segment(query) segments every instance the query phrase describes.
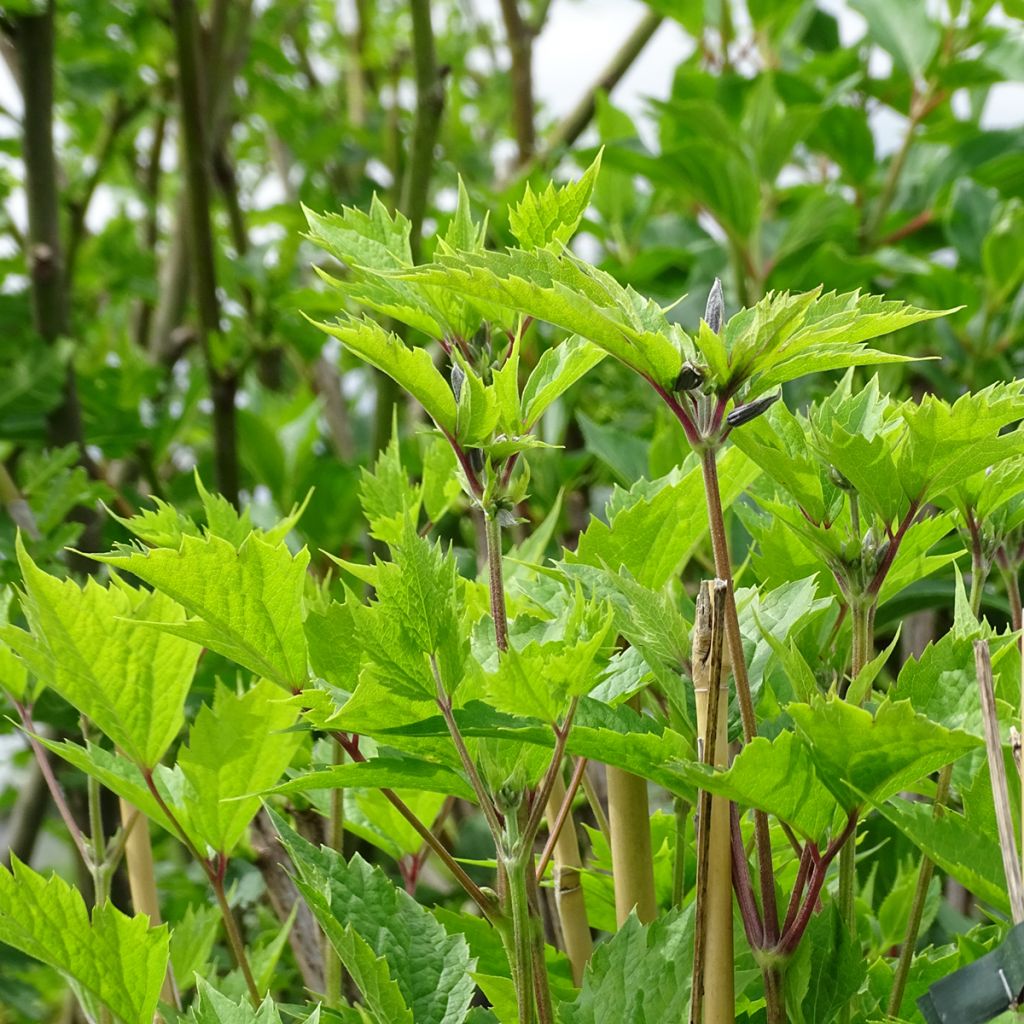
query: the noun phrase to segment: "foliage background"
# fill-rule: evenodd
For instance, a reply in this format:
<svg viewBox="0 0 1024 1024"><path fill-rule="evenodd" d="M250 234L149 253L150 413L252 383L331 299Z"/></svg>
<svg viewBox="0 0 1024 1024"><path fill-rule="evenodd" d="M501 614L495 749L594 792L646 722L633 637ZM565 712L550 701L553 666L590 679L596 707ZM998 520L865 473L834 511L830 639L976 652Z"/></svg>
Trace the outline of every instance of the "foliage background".
<svg viewBox="0 0 1024 1024"><path fill-rule="evenodd" d="M101 551L127 536L114 519L95 513L100 500L123 516L155 495L186 510L197 506L193 468L208 485L252 503L254 520L269 524L314 490L294 538L314 551L314 572L327 573L326 552L362 561L370 553L356 485L397 422L406 464L417 474L427 453L420 415L379 378L341 353L298 315L337 312L308 267L324 256L304 239L301 203L316 211L368 206L373 194L413 215L421 191L424 256L451 217L460 175L477 209L491 209L489 243L510 241L503 210L526 182L573 176L604 146L604 169L578 245L584 256L666 305L687 293L672 315L694 325L713 277L722 276L730 309L771 289L862 288L929 308L964 307L959 313L900 334L902 350L944 359L882 374L886 385L904 394L932 391L946 397L1020 374L1024 292L1024 48L1017 0L920 4L912 0L630 3L528 0L499 6L443 0L430 4L436 51L431 70L442 106L431 160L414 155L416 54L409 4L389 1L200 4L212 230L212 277L187 251L189 216L182 189L190 144L181 114L172 12L183 5L67 0L52 8L26 0L1 8L6 75L0 101L0 274L0 450L8 515L0 516L0 581L15 579L14 525L26 500L40 533L28 539L33 558L53 570L65 545ZM634 378L609 359L544 421L543 435L566 450L535 455L526 517L537 524L559 507L551 548L571 541L615 485L664 474L682 458L684 442ZM37 866L73 866L21 740L6 720L0 799L0 840ZM39 146L46 100L28 72L47 56L28 49L18 26L31 17L53 20L55 177L49 183L25 168L26 147ZM5 950L3 1001L11 1021L50 1019L59 1012L59 985ZM256 934L277 934L258 867L235 858L235 900ZM171 921L200 899L202 878L176 865L169 841L161 865ZM615 89L590 91L609 59L637 24L652 36ZM436 528L473 564L475 531L457 501ZM946 602L949 575L911 588L892 618ZM70 708L48 695L36 714L56 735L76 728ZM945 621L926 616L904 632L905 650L919 648ZM190 700L197 705L224 664L208 658ZM236 444L225 444L210 426L219 409L237 424ZM25 218L32 203L57 234L40 242ZM576 101L595 99L579 133L570 120ZM61 779L81 806L82 780L67 768ZM993 590L986 598L992 616L1005 615L1005 599ZM792 408L812 396L800 385L785 397ZM735 523L739 564L747 540ZM532 50L532 98L525 55ZM296 981L283 970L281 992Z"/></svg>

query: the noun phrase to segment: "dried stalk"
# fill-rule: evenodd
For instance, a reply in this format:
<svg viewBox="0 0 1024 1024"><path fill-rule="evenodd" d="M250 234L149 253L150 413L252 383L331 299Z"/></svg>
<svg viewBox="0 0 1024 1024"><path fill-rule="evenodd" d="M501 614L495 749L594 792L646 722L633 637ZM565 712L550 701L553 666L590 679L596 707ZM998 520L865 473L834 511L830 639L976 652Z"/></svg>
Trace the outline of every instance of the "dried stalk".
<svg viewBox="0 0 1024 1024"><path fill-rule="evenodd" d="M990 776L1011 913L1014 924L1024 922L1024 883L1021 876L1021 864L1016 842L994 695L990 652L987 640L979 640L974 643L976 671L981 699Z"/></svg>

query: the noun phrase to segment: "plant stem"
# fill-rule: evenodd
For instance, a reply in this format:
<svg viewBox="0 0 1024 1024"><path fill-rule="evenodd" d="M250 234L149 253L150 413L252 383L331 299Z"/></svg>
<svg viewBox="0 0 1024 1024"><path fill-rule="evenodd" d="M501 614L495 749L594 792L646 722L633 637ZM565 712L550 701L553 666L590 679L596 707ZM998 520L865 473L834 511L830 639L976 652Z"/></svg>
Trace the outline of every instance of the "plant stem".
<svg viewBox="0 0 1024 1024"><path fill-rule="evenodd" d="M510 966L516 991L519 1024L535 1024L535 996L533 980L533 949L527 880L527 870L532 874L532 855L527 859L521 840L517 812L514 808L505 818L505 826L500 847L506 878L506 899L513 929Z"/></svg>
<svg viewBox="0 0 1024 1024"><path fill-rule="evenodd" d="M656 916L656 902L650 829L650 815L646 780L618 768L607 766L606 771L608 797L610 842L614 877L614 888L617 926L622 925L634 908L641 923L650 923ZM634 709L639 709L639 698L634 698L629 702Z"/></svg>
<svg viewBox="0 0 1024 1024"><path fill-rule="evenodd" d="M555 866L553 871L555 898L565 951L571 963L574 984L581 985L584 969L594 950L580 874L582 861L575 827L564 827L571 818L572 797L581 774L579 763L573 777L574 782L567 791L560 772L556 773L547 804L546 815L549 823L550 835L535 876L543 872L549 850L553 853Z"/></svg>
<svg viewBox="0 0 1024 1024"><path fill-rule="evenodd" d="M325 935L323 941L323 968L325 999L328 1006L333 1008L340 1006L342 990L342 963ZM344 789L336 788L331 790L328 826L328 845L339 854L343 854L344 837ZM331 741L333 750L333 765L340 765L344 763L346 751L335 736Z"/></svg>
<svg viewBox="0 0 1024 1024"><path fill-rule="evenodd" d="M534 992L536 998L539 1024L556 1024L556 1020L551 993L545 953L545 942L540 909L540 895L531 853L527 861L526 882L531 913L532 956L533 960Z"/></svg>
<svg viewBox="0 0 1024 1024"><path fill-rule="evenodd" d="M484 916L493 921L495 914L495 907L493 899L487 897L445 847L435 833L424 823L417 816L393 790L386 788L380 788L381 793L411 826L443 863L467 893L477 904ZM339 737L339 741L349 755L356 761L365 761L365 758L354 744L346 743L344 739Z"/></svg>
<svg viewBox="0 0 1024 1024"><path fill-rule="evenodd" d="M485 512L484 517L489 576L490 607L494 624L496 643L499 651L508 651L508 629L503 580L501 529L496 517L489 512Z"/></svg>
<svg viewBox="0 0 1024 1024"><path fill-rule="evenodd" d="M692 1024L728 1024L735 1019L733 967L732 878L729 802L702 789L699 795L696 908L690 1018ZM724 766L728 763L727 739L728 684L723 682L724 611L727 586L723 580L704 581L698 594L692 640L692 664L701 760L703 764Z"/></svg>
<svg viewBox="0 0 1024 1024"><path fill-rule="evenodd" d="M246 953L243 939L239 930L238 925L227 899L224 887L224 869L227 859L220 855L220 864L217 869L208 872L221 913L227 937L235 960L242 972L253 1005L258 1007L261 1001L261 997L250 967Z"/></svg>
<svg viewBox="0 0 1024 1024"><path fill-rule="evenodd" d="M410 156L402 182L401 209L411 222L410 244L413 262L419 262L423 224L434 163L434 152L438 137L444 102L444 82L437 63L430 0L410 0L413 35L413 50L416 90L416 104Z"/></svg>
<svg viewBox="0 0 1024 1024"><path fill-rule="evenodd" d="M852 938L856 942L857 928L855 901L856 875L856 826L841 847L839 855L839 877L837 903L840 914ZM862 599L851 604L852 647L851 679L856 680L871 658L873 641L874 599ZM841 1020L848 1021L851 1010L848 1004L842 1011Z"/></svg>
<svg viewBox="0 0 1024 1024"><path fill-rule="evenodd" d="M927 896L934 870L934 863L923 853L911 907L906 934L900 953L886 1012L891 1017L896 1017L902 1002L915 951ZM937 819L942 816L945 802L948 796L952 775L952 765L947 765L940 771L933 807L933 817Z"/></svg>
<svg viewBox="0 0 1024 1024"><path fill-rule="evenodd" d="M90 855L84 836L67 803L66 798L49 762L47 752L37 738L38 729L33 721L30 708L14 700L14 705L24 728L26 736L51 795L68 832L84 864L88 867L90 863Z"/></svg>
<svg viewBox="0 0 1024 1024"><path fill-rule="evenodd" d="M703 478L716 575L727 584L725 622L730 661L743 728L744 742L748 743L758 734L735 602L734 584L725 526L715 449L705 447L700 453ZM770 947L775 944L780 936L770 838L767 817L762 811L754 811L756 852L762 901L765 944Z"/></svg>
<svg viewBox="0 0 1024 1024"><path fill-rule="evenodd" d="M681 797L676 797L673 802L673 810L676 824L675 843L673 863L672 906L677 909L682 908L685 891L686 861L687 821L691 808L689 803Z"/></svg>

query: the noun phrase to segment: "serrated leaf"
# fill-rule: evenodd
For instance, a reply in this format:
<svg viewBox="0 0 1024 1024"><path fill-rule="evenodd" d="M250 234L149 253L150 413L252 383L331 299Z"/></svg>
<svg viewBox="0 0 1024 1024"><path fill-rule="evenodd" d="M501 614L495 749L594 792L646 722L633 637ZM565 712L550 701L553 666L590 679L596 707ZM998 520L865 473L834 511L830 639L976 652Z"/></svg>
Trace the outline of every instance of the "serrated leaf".
<svg viewBox="0 0 1024 1024"><path fill-rule="evenodd" d="M498 710L555 723L560 720L570 698L582 696L595 686L599 679L601 667L598 657L608 638L613 621L613 612L610 606L585 605L577 594L577 620L561 638L546 643L532 642L519 649L514 646L500 656L497 671L486 676L485 686L489 700Z"/></svg>
<svg viewBox="0 0 1024 1024"><path fill-rule="evenodd" d="M879 802L979 746L980 740L961 731L948 729L916 713L909 702L884 700L874 714L833 696L827 699L816 699L809 704L791 704L787 709L812 756L818 775L846 810L860 807L866 799Z"/></svg>
<svg viewBox="0 0 1024 1024"><path fill-rule="evenodd" d="M476 295L486 296L488 303L547 322L592 341L617 358L666 387L673 382L682 363L683 333L670 325L657 305L618 283L612 276L589 265L566 250L539 249L528 252L516 249L506 253L480 252L437 257L437 263L403 273L403 278L450 290L472 301Z"/></svg>
<svg viewBox="0 0 1024 1024"><path fill-rule="evenodd" d="M209 961L221 921L219 908L214 905L189 905L184 915L174 924L170 938L170 957L176 985L179 991L185 992L196 984L195 973L202 972Z"/></svg>
<svg viewBox="0 0 1024 1024"><path fill-rule="evenodd" d="M398 982L391 977L386 959L382 956L377 956L369 943L349 924L343 928L333 928L328 935L331 943L363 999L363 1009L368 1012L373 1024L413 1024L414 1017L405 1000Z"/></svg>
<svg viewBox="0 0 1024 1024"><path fill-rule="evenodd" d="M371 471L364 468L361 472L359 490L360 505L370 526L371 536L388 544L396 543L402 536L405 518L410 518L415 523L418 519L421 496L421 488L411 482L402 463L398 432L393 424L390 441L387 446L379 455Z"/></svg>
<svg viewBox="0 0 1024 1024"><path fill-rule="evenodd" d="M746 745L727 770L716 770L695 761L673 764L672 769L690 784L748 807L759 809L774 815L814 842L819 842L836 819L837 801L819 776L808 746L795 733L784 731L772 740L757 736Z"/></svg>
<svg viewBox="0 0 1024 1024"><path fill-rule="evenodd" d="M566 562L605 566L614 571L624 567L639 583L652 587L661 587L682 563L691 556L707 532L707 511L699 466L686 473L676 471L653 483L643 481L616 502L616 510L609 523L593 518L578 539L576 550L565 554ZM761 472L740 450L729 448L721 455L718 466L723 505L728 508Z"/></svg>
<svg viewBox="0 0 1024 1024"><path fill-rule="evenodd" d="M259 1006L254 1008L250 999L246 997L237 1003L217 990L205 979L198 978L199 999L192 1005L187 1021L191 1024L282 1024L280 1012L272 999L268 995ZM296 1018L288 1017L289 1022L296 1024L319 1024L321 1007L317 1006L309 1015L302 1018L301 1022Z"/></svg>
<svg viewBox="0 0 1024 1024"><path fill-rule="evenodd" d="M606 352L577 335L569 339L544 352L524 385L522 393L522 420L527 430L531 429L547 408L595 366L605 358Z"/></svg>
<svg viewBox="0 0 1024 1024"><path fill-rule="evenodd" d="M877 810L897 827L931 861L982 899L1005 914L1009 913L1009 902L1001 852L998 841L993 834L959 813L948 809L938 818L934 817L931 805L895 800L887 803L876 803Z"/></svg>
<svg viewBox="0 0 1024 1024"><path fill-rule="evenodd" d="M26 593L23 605L32 633L5 626L3 635L37 676L100 728L137 763L151 768L158 763L182 727L184 705L201 649L187 640L154 630L145 624L154 619L176 625L184 624L185 615L179 605L163 594L139 590L115 580L104 588L90 578L82 588L72 580L60 580L37 568L18 538L17 547Z"/></svg>
<svg viewBox="0 0 1024 1024"><path fill-rule="evenodd" d="M441 430L454 437L456 429L456 402L449 384L435 366L429 353L423 348L409 348L397 335L388 332L372 319L348 316L333 324L310 321L321 330L341 341L343 345L366 362L388 375L417 400Z"/></svg>
<svg viewBox="0 0 1024 1024"><path fill-rule="evenodd" d="M388 971L417 1024L461 1024L468 1012L475 987L469 974L475 966L464 937L448 935L443 926L410 896L395 887L380 869L372 868L356 854L348 863L335 851L322 847L317 849L297 835L279 816L271 812L276 827L298 873L298 888L335 949L343 957L349 953L348 929L360 937L376 956L386 959ZM381 974L375 970L373 977L379 980Z"/></svg>
<svg viewBox="0 0 1024 1024"><path fill-rule="evenodd" d="M858 942L851 936L835 903L830 902L823 912L813 916L793 958L787 968L785 979L786 1002L794 1011L791 1018L795 1024L830 1024L853 996L858 992L866 974L867 966Z"/></svg>
<svg viewBox="0 0 1024 1024"><path fill-rule="evenodd" d="M522 249L541 248L552 242L565 244L572 238L588 206L601 165L601 151L579 179L559 187L550 181L543 192L535 193L527 182L523 198L509 209L509 228Z"/></svg>
<svg viewBox="0 0 1024 1024"><path fill-rule="evenodd" d="M364 762L345 764L303 773L271 789L270 792L285 794L306 792L318 789L347 788L407 788L453 796L472 802L476 799L472 789L459 773L443 766L412 758L376 757Z"/></svg>
<svg viewBox="0 0 1024 1024"><path fill-rule="evenodd" d="M302 622L302 598L309 555L305 548L294 557L283 544L272 545L251 534L237 551L229 542L213 535L202 539L184 536L179 549L130 550L92 557L140 578L184 607L193 617L179 622L155 620L154 626L204 646L289 689L302 689L308 678L306 644Z"/></svg>
<svg viewBox="0 0 1024 1024"><path fill-rule="evenodd" d="M187 816L193 833L215 851L226 855L233 849L261 805L257 795L277 783L303 740L303 733L287 731L295 723L296 711L276 686L264 679L239 696L222 687L217 690L212 707L204 704L191 727L188 744L178 752L178 765L188 785Z"/></svg>
<svg viewBox="0 0 1024 1024"><path fill-rule="evenodd" d="M433 698L436 694L434 662L443 685L451 693L461 681L466 654L466 644L462 633L458 603L459 587L457 565L451 554L445 555L439 544L432 544L419 536L413 526L407 522L401 544L394 547L394 562L379 563L376 581L377 600L372 606L354 608L357 634L366 656L387 675L391 684L414 697Z"/></svg>
<svg viewBox="0 0 1024 1024"><path fill-rule="evenodd" d="M0 866L0 940L63 973L83 994L109 1008L124 1024L152 1024L168 961L168 933L166 925L151 930L145 914L129 918L108 902L93 911L91 920L80 892L54 874L46 879L13 857L11 872Z"/></svg>

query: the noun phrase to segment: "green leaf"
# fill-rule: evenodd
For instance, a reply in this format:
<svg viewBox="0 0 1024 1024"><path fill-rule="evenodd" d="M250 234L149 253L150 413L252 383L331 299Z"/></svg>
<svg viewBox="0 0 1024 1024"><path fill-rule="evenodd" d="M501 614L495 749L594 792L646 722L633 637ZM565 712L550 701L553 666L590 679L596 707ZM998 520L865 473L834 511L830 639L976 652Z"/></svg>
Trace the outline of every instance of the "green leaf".
<svg viewBox="0 0 1024 1024"><path fill-rule="evenodd" d="M295 721L296 713L290 699L269 681L263 680L239 696L219 686L212 707L203 705L190 731L188 745L178 752L178 765L189 787L186 806L192 832L218 853L227 854L233 849L260 806L259 794L278 782L304 738L301 732L288 731Z"/></svg>
<svg viewBox="0 0 1024 1024"><path fill-rule="evenodd" d="M175 923L170 935L170 956L176 987L183 993L196 984L195 974L203 971L210 959L221 921L220 912L217 906L208 904L197 906L189 905L183 917ZM135 827L145 827L141 822Z"/></svg>
<svg viewBox="0 0 1024 1024"><path fill-rule="evenodd" d="M455 558L443 553L439 543L432 544L419 536L413 526L407 522L402 543L394 549L394 562L379 563L376 585L377 600L372 606L354 608L357 633L365 654L387 678L390 687L416 698L432 698L436 695L435 664L442 683L452 693L461 681L467 652L460 621L459 578Z"/></svg>
<svg viewBox="0 0 1024 1024"><path fill-rule="evenodd" d="M396 543L402 537L406 517L417 523L422 490L411 482L402 463L397 424L393 424L389 443L376 460L372 472L364 468L361 472L359 492L360 503L370 527L371 536L388 544Z"/></svg>
<svg viewBox="0 0 1024 1024"><path fill-rule="evenodd" d="M154 630L145 623L155 619L180 626L186 617L180 607L163 594L134 589L115 579L105 588L90 578L82 588L72 580L59 580L36 567L19 540L17 546L26 594L23 606L32 631L31 635L9 626L2 631L7 642L24 657L32 672L92 721L137 763L150 768L158 763L182 727L184 705L201 649L187 640Z"/></svg>
<svg viewBox="0 0 1024 1024"><path fill-rule="evenodd" d="M861 952L860 944L851 936L835 903L830 901L824 912L813 916L785 975L786 1002L794 1024L830 1024L859 989L866 976L867 964Z"/></svg>
<svg viewBox="0 0 1024 1024"><path fill-rule="evenodd" d="M335 949L344 960L353 946L346 934L350 931L359 936L376 957L386 958L390 978L395 981L415 1024L461 1024L468 1012L475 987L470 975L475 965L463 936L449 935L441 924L409 895L395 887L379 868L372 868L356 854L348 863L335 851L322 847L317 849L297 835L279 816L271 812L275 825L298 873L297 886ZM375 966L371 975L365 951L359 952L361 967L376 981L382 981L381 973Z"/></svg>
<svg viewBox="0 0 1024 1024"><path fill-rule="evenodd" d="M966 478L1003 460L1024 452L1024 431L1018 429L1005 434L1001 432L1006 426L1024 419L1024 381L1016 380L1009 383L995 384L981 391L965 394L951 405L932 395L925 395L919 403L906 403L899 408L907 426L907 440L900 450L897 466L900 479L907 494L932 499L958 485Z"/></svg>
<svg viewBox="0 0 1024 1024"><path fill-rule="evenodd" d="M106 1006L125 1024L152 1024L168 961L168 927L150 928L146 915L127 917L108 902L93 911L91 920L80 892L54 874L45 879L13 856L11 872L0 866L0 941L60 971L81 992L88 1008L93 1011L95 1002Z"/></svg>
<svg viewBox="0 0 1024 1024"><path fill-rule="evenodd" d="M472 788L457 772L443 766L412 758L376 757L367 761L340 765L304 773L272 788L270 792L286 794L322 789L343 788L407 788L453 796L472 802L475 798Z"/></svg>
<svg viewBox="0 0 1024 1024"><path fill-rule="evenodd" d="M320 215L303 206L310 232L310 238L342 262L352 267L382 269L409 266L412 262L410 243L411 223L401 212L391 215L378 197L374 195L368 213L346 206L340 214L327 213Z"/></svg>
<svg viewBox="0 0 1024 1024"><path fill-rule="evenodd" d="M360 667L361 653L356 637L356 626L353 611L355 600L350 595L344 604L332 600L322 608L311 607L303 623L308 647L310 665L314 673L330 685L345 691L355 690Z"/></svg>
<svg viewBox="0 0 1024 1024"><path fill-rule="evenodd" d="M787 709L794 721L798 732L810 750L818 775L847 811L861 806L865 799L877 802L907 787L980 745L977 739L962 731L945 728L916 713L909 701L882 701L874 715L835 696L826 699L817 699L808 704L791 704Z"/></svg>
<svg viewBox="0 0 1024 1024"><path fill-rule="evenodd" d="M560 1019L566 1024L639 1024L688 1019L690 1001L693 948L693 905L681 911L673 911L644 926L633 913L611 938L597 946L584 974L581 990L575 1002L560 1006Z"/></svg>
<svg viewBox="0 0 1024 1024"><path fill-rule="evenodd" d="M736 387L744 376L752 379L743 394L744 401L776 389L782 384L813 373L850 367L908 361L911 357L886 353L867 347L866 342L906 327L942 316L951 311L921 310L903 303L857 292L820 294L816 291L804 294L770 293L753 309L741 311L726 324L724 332L731 359L733 352L756 353L753 358L745 357L739 365L731 361L729 387ZM814 301L807 303L808 294Z"/></svg>
<svg viewBox="0 0 1024 1024"><path fill-rule="evenodd" d="M391 976L387 960L382 956L378 956L370 945L352 926L331 928L329 936L332 945L363 999L363 1010L368 1011L372 1024L413 1024L414 1018L397 981Z"/></svg>
<svg viewBox="0 0 1024 1024"><path fill-rule="evenodd" d="M91 557L134 575L183 606L194 617L179 621L155 620L155 627L209 648L288 689L300 689L308 679L306 644L302 623L302 598L309 555L305 548L294 557L282 543L272 545L251 534L239 549L215 535L202 539L184 536L179 549L130 550Z"/></svg>
<svg viewBox="0 0 1024 1024"><path fill-rule="evenodd" d="M932 21L914 0L851 0L852 4L868 21L868 36L890 54L901 69L915 79L921 78L938 49L941 39L940 27Z"/></svg>
<svg viewBox="0 0 1024 1024"><path fill-rule="evenodd" d="M429 352L422 348L409 348L397 335L388 332L372 319L347 316L333 324L310 321L324 332L340 340L344 346L366 362L385 373L416 399L441 430L452 436L456 433L456 402L449 384L434 364Z"/></svg>
<svg viewBox="0 0 1024 1024"><path fill-rule="evenodd" d="M475 446L484 444L489 438L497 423L500 410L494 388L487 388L475 371L458 352L453 352L453 362L462 370L463 380L457 401L456 422L456 437L463 446Z"/></svg>
<svg viewBox="0 0 1024 1024"><path fill-rule="evenodd" d="M628 365L667 388L676 379L688 343L682 330L670 325L657 304L622 286L610 275L587 264L567 250L540 249L527 252L516 249L505 253L487 252L438 257L436 263L404 273L403 278L454 291L471 302L478 295L487 297L487 302L520 314L543 320L589 340Z"/></svg>
<svg viewBox="0 0 1024 1024"><path fill-rule="evenodd" d="M531 429L547 408L595 366L605 358L605 352L579 336L574 336L544 352L523 387L521 402L523 423L527 429Z"/></svg>
<svg viewBox="0 0 1024 1024"><path fill-rule="evenodd" d="M965 816L947 809L939 819L933 816L931 805L898 800L886 803L876 802L877 810L890 821L934 863L984 901L1005 914L1010 913L1002 859L998 841L993 834Z"/></svg>
<svg viewBox="0 0 1024 1024"><path fill-rule="evenodd" d="M582 696L594 687L599 679L602 665L598 658L608 640L613 620L613 610L607 605L583 604L581 593L577 593L573 614L563 636L550 642L532 642L521 648L513 647L500 655L497 672L487 675L485 686L490 703L500 711L555 723L560 720L570 698Z"/></svg>
<svg viewBox="0 0 1024 1024"><path fill-rule="evenodd" d="M601 163L601 151L590 166L578 180L558 187L551 181L542 193L534 193L528 181L521 201L509 209L509 228L522 249L542 248L552 242L566 244L572 238L589 204Z"/></svg>
<svg viewBox="0 0 1024 1024"><path fill-rule="evenodd" d="M192 1005L187 1021L191 1024L282 1024L278 1007L268 995L256 1009L247 996L237 1003L219 992L206 979L198 978L198 1001ZM297 1024L320 1024L320 1010L319 1005L300 1022L289 1016L288 1021Z"/></svg>
<svg viewBox="0 0 1024 1024"><path fill-rule="evenodd" d="M568 564L583 563L618 571L622 566L641 584L655 588L664 585L681 564L689 559L702 541L707 531L707 513L700 468L696 467L685 473L677 470L656 482L641 481L629 492L614 499L616 511L609 514L609 523L593 518L579 537L576 550L564 555ZM729 448L720 456L718 466L723 505L728 508L761 472L740 450Z"/></svg>
<svg viewBox="0 0 1024 1024"><path fill-rule="evenodd" d="M677 763L671 767L682 778L692 784L747 807L755 808L774 815L814 842L819 842L832 825L836 814L836 800L819 776L809 748L800 737L786 730L771 740L759 736L746 745L727 770L716 770L696 762Z"/></svg>

